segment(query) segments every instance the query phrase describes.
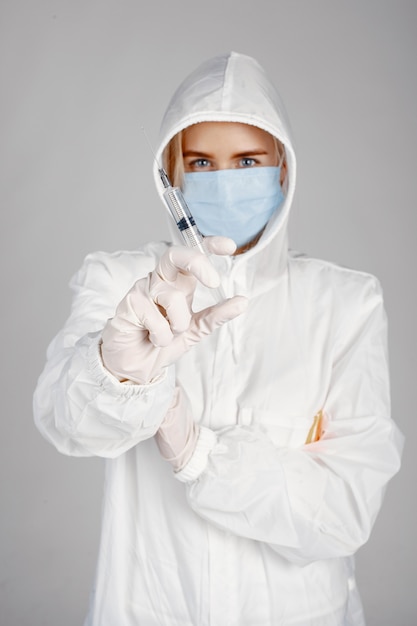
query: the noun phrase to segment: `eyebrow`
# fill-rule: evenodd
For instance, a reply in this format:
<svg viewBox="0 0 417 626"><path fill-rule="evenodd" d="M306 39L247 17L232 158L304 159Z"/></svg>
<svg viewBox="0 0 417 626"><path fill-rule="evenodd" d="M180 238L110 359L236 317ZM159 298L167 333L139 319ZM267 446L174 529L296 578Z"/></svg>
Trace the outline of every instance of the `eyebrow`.
<svg viewBox="0 0 417 626"><path fill-rule="evenodd" d="M269 153L263 149L249 149L251 150L246 150L232 155L232 158L237 158L246 156L251 155L249 156L265 155ZM207 153L200 151L188 150L183 152L183 157L212 157L211 153Z"/></svg>
<svg viewBox="0 0 417 626"><path fill-rule="evenodd" d="M193 156L196 157L201 156L208 157L212 156L208 153L205 153L200 151L188 150L183 152L183 157Z"/></svg>

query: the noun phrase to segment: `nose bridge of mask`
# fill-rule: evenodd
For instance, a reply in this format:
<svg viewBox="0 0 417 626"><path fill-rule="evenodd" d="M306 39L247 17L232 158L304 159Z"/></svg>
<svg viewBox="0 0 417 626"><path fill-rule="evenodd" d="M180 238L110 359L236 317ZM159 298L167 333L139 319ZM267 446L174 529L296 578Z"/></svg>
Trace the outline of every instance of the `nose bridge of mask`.
<svg viewBox="0 0 417 626"><path fill-rule="evenodd" d="M278 165L277 167L261 167L242 169L227 169L210 172L209 174L213 174L213 181L215 185L215 197L222 202L223 208L227 210L230 206L238 208L238 203L254 202L257 200L261 203L265 198L273 196L275 197L280 188L280 173L281 169ZM256 213L256 205L254 204L253 208Z"/></svg>

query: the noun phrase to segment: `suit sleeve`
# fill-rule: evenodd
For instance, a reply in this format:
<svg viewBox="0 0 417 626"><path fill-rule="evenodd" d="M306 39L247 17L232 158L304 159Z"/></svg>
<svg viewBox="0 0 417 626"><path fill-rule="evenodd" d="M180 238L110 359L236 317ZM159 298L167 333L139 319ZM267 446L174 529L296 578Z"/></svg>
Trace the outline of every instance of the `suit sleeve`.
<svg viewBox="0 0 417 626"><path fill-rule="evenodd" d="M231 427L216 433L202 427L196 451L188 464L176 477L185 482L190 505L199 515L228 532L265 543L282 556L295 563L304 564L317 560L350 555L366 542L381 504L386 483L399 470L402 436L388 414L390 410L386 332L386 320L380 288L376 280L370 278L352 307L346 306L335 348L330 384L325 408L326 420L324 433L319 441L296 448L281 447L269 439L265 433L255 427Z"/></svg>
<svg viewBox="0 0 417 626"><path fill-rule="evenodd" d="M153 436L165 415L170 403L174 386L174 375L171 368L160 381L147 385L122 384L103 367L100 354L101 333L108 318L112 317L118 303L136 279L148 273L153 267L155 260L151 255L138 255L137 268L125 270L122 256L97 253L87 257L82 268L70 282L74 294L71 314L66 324L49 346L46 365L37 385L34 396L34 412L35 422L42 435L62 453L77 456L87 456L116 457L143 440Z"/></svg>

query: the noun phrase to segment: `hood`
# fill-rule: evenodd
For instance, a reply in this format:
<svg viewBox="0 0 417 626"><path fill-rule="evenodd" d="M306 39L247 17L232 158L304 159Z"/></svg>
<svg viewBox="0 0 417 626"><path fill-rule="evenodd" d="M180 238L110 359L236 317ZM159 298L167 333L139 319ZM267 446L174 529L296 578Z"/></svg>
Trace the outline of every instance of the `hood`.
<svg viewBox="0 0 417 626"><path fill-rule="evenodd" d="M285 201L280 212L272 217L257 244L247 252L232 258L228 263L228 267L219 269L233 271L240 288L239 293L251 293L256 274L258 290L261 282L264 288L286 267L287 249L287 222L295 188L296 162L288 124L283 106L279 97L262 68L255 59L235 52L231 52L208 60L202 64L183 81L174 94L169 104L161 125L159 145L156 152L157 162L162 162L162 152L173 136L190 125L201 122L213 121L246 123L263 129L279 139L285 146L288 171L288 177ZM154 176L157 189L161 197L163 190L158 171L157 163L154 163ZM174 240L179 242L179 236L175 227L171 230Z"/></svg>

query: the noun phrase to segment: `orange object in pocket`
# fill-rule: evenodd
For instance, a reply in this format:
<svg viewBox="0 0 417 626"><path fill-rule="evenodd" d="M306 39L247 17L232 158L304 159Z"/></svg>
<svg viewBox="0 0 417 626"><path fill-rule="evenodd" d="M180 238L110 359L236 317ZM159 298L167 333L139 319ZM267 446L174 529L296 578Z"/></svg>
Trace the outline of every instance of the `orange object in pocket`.
<svg viewBox="0 0 417 626"><path fill-rule="evenodd" d="M306 439L305 444L308 444L316 442L320 440L323 430L323 413L321 409L314 417L313 422Z"/></svg>

